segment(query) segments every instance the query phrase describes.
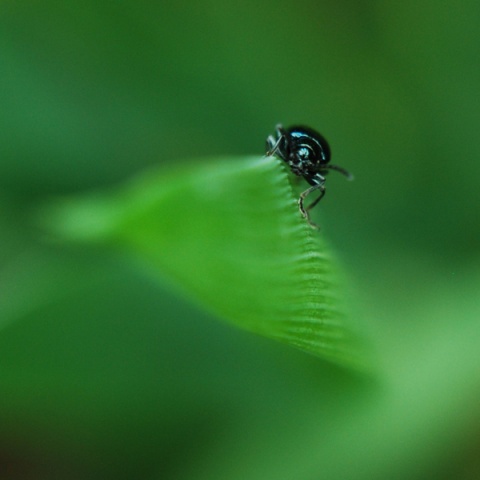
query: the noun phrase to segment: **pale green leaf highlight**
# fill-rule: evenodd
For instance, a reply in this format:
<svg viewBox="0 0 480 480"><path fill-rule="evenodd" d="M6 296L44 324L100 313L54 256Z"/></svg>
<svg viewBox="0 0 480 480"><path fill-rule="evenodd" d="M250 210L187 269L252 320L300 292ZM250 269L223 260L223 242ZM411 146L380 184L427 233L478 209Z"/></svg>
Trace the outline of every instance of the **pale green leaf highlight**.
<svg viewBox="0 0 480 480"><path fill-rule="evenodd" d="M348 303L335 261L325 245L323 233L311 229L299 212L290 176L280 161L272 157L256 158L230 158L187 164L173 171L152 171L111 192L66 200L47 210L48 220L56 232L69 239L109 244L134 255L163 279L169 278L216 315L246 329L274 338L338 362L359 365L364 363L364 354L345 313L344 305Z"/></svg>

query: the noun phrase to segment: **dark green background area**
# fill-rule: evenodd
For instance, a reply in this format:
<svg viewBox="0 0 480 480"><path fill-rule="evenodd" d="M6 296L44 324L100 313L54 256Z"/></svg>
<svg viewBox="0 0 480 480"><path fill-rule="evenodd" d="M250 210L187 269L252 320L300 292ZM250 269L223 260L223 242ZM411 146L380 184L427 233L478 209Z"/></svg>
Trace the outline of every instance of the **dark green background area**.
<svg viewBox="0 0 480 480"><path fill-rule="evenodd" d="M480 239L479 202L480 161L479 41L480 4L474 0L446 3L425 0L397 2L309 1L181 2L29 1L2 1L0 16L0 475L4 479L97 478L195 479L480 478L478 409L480 332ZM328 177L328 191L317 212L324 234L342 259L356 292L359 322L375 343L385 371L380 387L302 353L222 324L123 260L102 249L81 249L52 244L34 221L35 208L55 196L113 186L152 165L171 165L205 156L263 154L265 139L277 123L304 123L320 130L330 141L334 162L354 172L355 183L333 174Z"/></svg>

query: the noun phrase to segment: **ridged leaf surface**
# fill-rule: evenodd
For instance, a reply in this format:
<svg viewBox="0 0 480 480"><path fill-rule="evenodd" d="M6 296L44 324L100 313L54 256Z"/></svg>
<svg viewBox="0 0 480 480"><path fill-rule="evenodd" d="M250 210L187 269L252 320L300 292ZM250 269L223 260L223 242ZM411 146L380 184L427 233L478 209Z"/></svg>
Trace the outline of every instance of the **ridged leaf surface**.
<svg viewBox="0 0 480 480"><path fill-rule="evenodd" d="M246 329L283 341L335 361L352 364L363 362L356 338L349 325L344 308L346 295L340 282L336 264L325 244L323 233L312 229L300 215L290 175L278 159L271 157L255 158L227 158L184 165L174 170L152 171L114 190L59 202L48 209L48 220L56 232L69 239L103 243L134 255L163 279L168 278L218 316Z"/></svg>

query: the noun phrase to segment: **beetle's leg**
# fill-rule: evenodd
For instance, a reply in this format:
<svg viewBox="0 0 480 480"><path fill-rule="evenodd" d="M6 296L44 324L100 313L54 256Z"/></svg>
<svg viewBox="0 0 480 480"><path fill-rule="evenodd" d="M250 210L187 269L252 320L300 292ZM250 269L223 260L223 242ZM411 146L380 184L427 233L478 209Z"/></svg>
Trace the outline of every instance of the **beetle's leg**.
<svg viewBox="0 0 480 480"><path fill-rule="evenodd" d="M320 194L317 199L312 202L307 208L306 210L308 211L310 210L317 205L320 200L322 199L325 194L326 190L325 188L322 188Z"/></svg>
<svg viewBox="0 0 480 480"><path fill-rule="evenodd" d="M314 223L310 220L310 215L309 217L308 209L305 209L304 205L304 201L307 196L311 193L316 190L320 190L321 192L320 197L313 203L316 204L322 198L325 193L325 187L323 183L315 184L303 192L301 194L298 201L299 209L304 218L305 218L311 227L315 229L319 229L319 226Z"/></svg>
<svg viewBox="0 0 480 480"><path fill-rule="evenodd" d="M277 124L276 127L276 133L277 137L276 141L272 134L267 139L267 149L266 156L270 156L274 155L278 148L281 142L287 137L287 133L281 124Z"/></svg>
<svg viewBox="0 0 480 480"><path fill-rule="evenodd" d="M276 151L276 145L277 141L275 139L273 135L269 135L266 140L266 147L267 151L266 156L271 156L274 152L274 148Z"/></svg>
<svg viewBox="0 0 480 480"><path fill-rule="evenodd" d="M316 199L305 209L308 211L315 207L325 194L326 189L324 188L320 188L320 194L317 199ZM313 180L315 183L315 185L319 185L324 186L325 182L325 177L323 176L319 173L317 173L314 178Z"/></svg>
<svg viewBox="0 0 480 480"><path fill-rule="evenodd" d="M271 156L275 154L279 147L281 142L284 140L284 135L280 135L276 142L273 136L269 136L267 139L267 148L270 147L270 149L266 152L266 156Z"/></svg>

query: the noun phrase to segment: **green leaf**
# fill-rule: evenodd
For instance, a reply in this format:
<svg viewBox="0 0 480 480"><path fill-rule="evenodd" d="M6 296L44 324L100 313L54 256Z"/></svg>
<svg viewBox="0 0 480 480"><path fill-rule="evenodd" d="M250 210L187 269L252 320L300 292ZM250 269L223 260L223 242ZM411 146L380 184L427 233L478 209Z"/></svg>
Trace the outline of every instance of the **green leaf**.
<svg viewBox="0 0 480 480"><path fill-rule="evenodd" d="M287 343L335 361L359 366L365 362L364 352L345 314L346 295L336 263L326 246L323 233L313 230L301 216L289 173L278 159L272 157L256 158L230 158L184 165L174 171L152 171L126 185L109 192L65 200L52 205L45 211L50 228L65 238L110 245L134 255L163 279L169 278L217 315L243 328Z"/></svg>

